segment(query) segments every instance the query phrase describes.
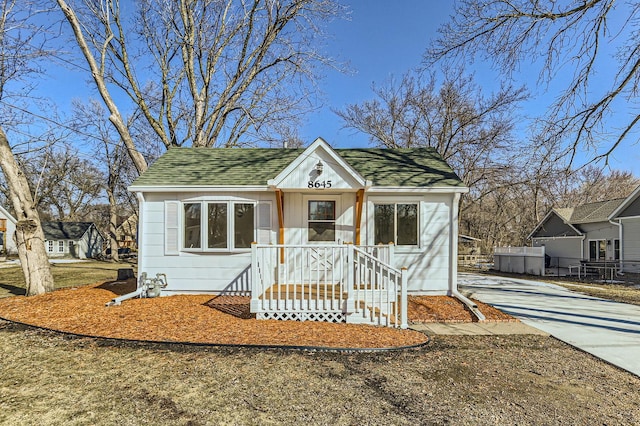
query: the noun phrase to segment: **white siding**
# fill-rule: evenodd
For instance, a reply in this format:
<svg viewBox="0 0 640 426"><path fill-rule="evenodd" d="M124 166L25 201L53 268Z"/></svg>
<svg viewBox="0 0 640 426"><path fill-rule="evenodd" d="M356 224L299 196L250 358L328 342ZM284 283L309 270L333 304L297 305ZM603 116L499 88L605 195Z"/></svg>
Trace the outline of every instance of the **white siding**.
<svg viewBox="0 0 640 426"><path fill-rule="evenodd" d="M625 264L625 269L628 270L640 271L640 217L634 217L636 218L623 219L621 220L623 232L622 253L623 260L625 263L629 262L634 264L632 269L627 268Z"/></svg>
<svg viewBox="0 0 640 426"><path fill-rule="evenodd" d="M234 195L197 193L181 194L145 194L145 203L140 250L140 263L144 267L139 273L146 272L148 276L153 277L158 273L166 273L168 283L167 292L213 292L249 290L249 269L251 261L251 251L224 252L220 253L179 251L176 256L165 256L165 200L185 202L212 201L269 202L275 210L275 197L273 193L249 193L242 196ZM271 242L276 242L277 214L271 211L271 232L266 233ZM183 237L179 236L180 245Z"/></svg>
<svg viewBox="0 0 640 426"><path fill-rule="evenodd" d="M604 240L608 242L606 249L606 260L614 260L614 244L612 240L619 239L619 229L617 225L614 225L608 222L597 222L595 223L579 225L585 235L584 244L584 256L587 260L589 257L589 240Z"/></svg>
<svg viewBox="0 0 640 426"><path fill-rule="evenodd" d="M306 157L301 161L300 165L291 171L287 176L283 176L282 182L278 184L278 188L283 189L294 189L305 190L310 189L317 184L319 191L341 189L349 189L356 188L360 186L349 170L336 163L334 158L323 149L318 149L310 155ZM319 161L322 165L322 173L318 174L316 167Z"/></svg>
<svg viewBox="0 0 640 426"><path fill-rule="evenodd" d="M450 226L449 219L451 212L452 195L448 194L432 194L419 196L402 194L404 195L377 195L368 197L363 220L363 235L366 235L366 242L363 237L362 244L372 244L374 239L373 219L374 203L408 203L417 202L419 206L420 221L419 226L419 247L402 246L396 247L395 254L395 268L408 267L409 283L408 290L416 294L445 294L449 287L449 274Z"/></svg>
<svg viewBox="0 0 640 426"><path fill-rule="evenodd" d="M579 265L583 258L581 250L582 241L582 237L559 237L555 238L532 238L532 245L535 247L545 246L545 254L551 257L551 265L554 266L567 267L571 265Z"/></svg>
<svg viewBox="0 0 640 426"><path fill-rule="evenodd" d="M166 273L168 282L167 292L213 292L249 290L251 255L249 251L216 253L179 251L177 256L165 256L165 200L184 201L249 201L268 203L271 207L271 230L262 228L259 233L268 235L271 243L277 243L278 223L275 194L271 192L246 193L242 197L235 195L192 193L179 195L158 193L146 194L140 249L140 273L145 272L151 277L158 273ZM451 228L450 219L453 198L452 194L408 194L400 195L396 194L378 194L365 198L362 222L361 244L366 245L373 243L373 204L379 202L418 203L420 217L418 247L396 247L395 267L408 267L409 277L409 290L415 294L446 294L449 288ZM307 244L307 224L305 213L307 200L324 197L334 197L337 202L336 222L337 238L342 243L355 241L355 191L332 195L330 191L308 191L303 193L295 192L284 192L285 244Z"/></svg>
<svg viewBox="0 0 640 426"><path fill-rule="evenodd" d="M0 211L0 219L6 219L6 231L4 231L4 242L5 246L2 246L3 242L0 239L0 249L5 250L10 254L17 254L17 248L14 239L16 228L15 219L10 216L8 212L5 212L3 207Z"/></svg>

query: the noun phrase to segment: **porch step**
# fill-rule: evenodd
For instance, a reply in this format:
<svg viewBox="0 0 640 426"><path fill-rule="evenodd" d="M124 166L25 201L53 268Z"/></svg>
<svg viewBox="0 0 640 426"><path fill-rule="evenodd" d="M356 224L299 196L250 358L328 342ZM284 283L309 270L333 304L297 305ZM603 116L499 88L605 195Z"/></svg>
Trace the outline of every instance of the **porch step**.
<svg viewBox="0 0 640 426"><path fill-rule="evenodd" d="M362 324L386 326L390 326L394 320L393 316L395 306L385 306L388 304L383 304L382 311L378 308L373 307L367 304L363 301L358 301L359 307L358 311L350 313L346 316L346 322L354 324ZM386 314L383 312L388 312L391 314L391 318Z"/></svg>

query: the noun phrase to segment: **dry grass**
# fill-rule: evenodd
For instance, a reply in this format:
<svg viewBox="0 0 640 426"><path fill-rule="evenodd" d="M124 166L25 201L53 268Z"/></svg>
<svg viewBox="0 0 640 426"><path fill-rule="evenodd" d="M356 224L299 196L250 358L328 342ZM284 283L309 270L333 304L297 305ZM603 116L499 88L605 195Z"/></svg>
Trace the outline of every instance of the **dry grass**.
<svg viewBox="0 0 640 426"><path fill-rule="evenodd" d="M358 354L201 347L176 344L146 344L79 338L17 325L0 320L0 425L162 425L365 424L415 425L420 424L591 424L634 425L640 423L640 379L549 337L538 336L435 336L427 346L404 352ZM45 298L68 296L73 299L83 291L70 289L44 296L40 316L46 318L52 306ZM161 301L172 297L127 302L112 312L126 316L126 306L141 302ZM100 322L105 319L85 312L81 319ZM148 319L128 317L142 329ZM106 288L94 290L106 292L99 303L112 296ZM0 269L0 282L7 283L5 269ZM433 317L436 313L425 310L424 317ZM185 320L179 317L169 320L178 323ZM419 298L416 305L428 307Z"/></svg>
<svg viewBox="0 0 640 426"><path fill-rule="evenodd" d="M74 263L60 263L51 265L51 269L54 279L55 289L66 288L91 283L106 281L115 279L117 275L117 269L124 268L131 268L136 266L125 262L118 263L94 261L85 261ZM25 294L25 284L22 269L18 266L0 267L0 298L9 296Z"/></svg>
<svg viewBox="0 0 640 426"><path fill-rule="evenodd" d="M366 424L423 425L434 424L466 425L471 424L588 424L633 425L640 423L640 379L608 365L551 338L539 336L437 336L428 346L418 350L378 354L356 354L244 349L216 349L175 345L113 343L83 338L72 338L0 322L0 351L4 354L0 373L0 425L162 425Z"/></svg>
<svg viewBox="0 0 640 426"><path fill-rule="evenodd" d="M559 281L552 281L552 283L562 286L573 291L591 296L603 298L623 303L627 303L636 305L640 305L640 286L635 285L621 284L593 283L586 283Z"/></svg>

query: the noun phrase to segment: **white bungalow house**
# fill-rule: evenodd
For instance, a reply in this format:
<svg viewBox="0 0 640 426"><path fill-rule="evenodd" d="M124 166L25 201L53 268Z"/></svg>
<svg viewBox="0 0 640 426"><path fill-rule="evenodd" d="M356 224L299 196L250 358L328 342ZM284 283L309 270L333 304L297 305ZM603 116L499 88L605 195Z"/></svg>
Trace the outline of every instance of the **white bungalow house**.
<svg viewBox="0 0 640 426"><path fill-rule="evenodd" d="M14 235L16 230L16 219L4 208L0 205L0 255L11 254L17 254L17 249L16 244L14 239Z"/></svg>
<svg viewBox="0 0 640 426"><path fill-rule="evenodd" d="M80 259L95 258L101 254L103 249L104 238L93 222L42 222L42 226L45 239L45 247L49 257L71 257Z"/></svg>
<svg viewBox="0 0 640 426"><path fill-rule="evenodd" d="M171 148L131 185L139 200L139 246L138 271L147 275L166 274L167 285L162 294L197 293L240 294L252 296L251 309L259 318L302 319L361 322L361 318L385 311L385 315L397 315L396 301L401 293L441 295L457 293L458 207L460 196L468 190L441 157L431 148L399 149L333 149L320 137L306 149L239 149Z"/></svg>
<svg viewBox="0 0 640 426"><path fill-rule="evenodd" d="M626 198L590 203L574 207L552 209L540 222L529 236L534 247L543 247L552 267L566 267L583 263L618 263L621 269L636 270L640 265L640 187Z"/></svg>

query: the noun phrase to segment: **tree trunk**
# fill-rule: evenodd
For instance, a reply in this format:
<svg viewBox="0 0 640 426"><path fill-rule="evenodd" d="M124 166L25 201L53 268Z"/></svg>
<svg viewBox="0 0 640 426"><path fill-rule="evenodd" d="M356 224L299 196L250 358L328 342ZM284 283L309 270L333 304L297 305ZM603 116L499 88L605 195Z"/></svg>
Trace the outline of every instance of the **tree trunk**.
<svg viewBox="0 0 640 426"><path fill-rule="evenodd" d="M41 225L40 219L33 200L28 182L22 170L16 161L3 129L0 126L0 166L5 176L9 191L9 196L15 211L17 220L15 238L18 250L18 254L25 279L27 296L40 294L52 291L55 287L44 242L44 235Z"/></svg>
<svg viewBox="0 0 640 426"><path fill-rule="evenodd" d="M108 187L107 192L109 203L109 240L111 251L111 257L113 262L119 262L118 247L118 242L116 237L117 221L117 204L115 196L112 189Z"/></svg>

